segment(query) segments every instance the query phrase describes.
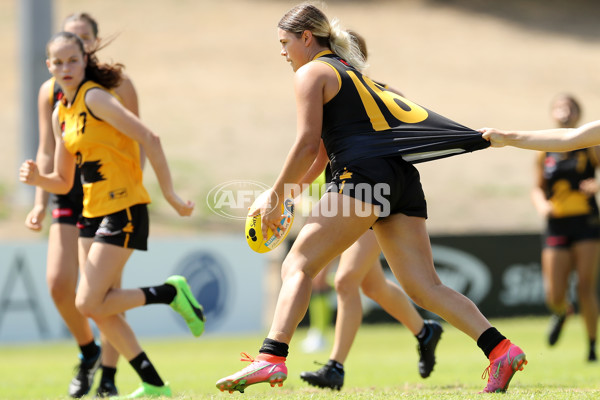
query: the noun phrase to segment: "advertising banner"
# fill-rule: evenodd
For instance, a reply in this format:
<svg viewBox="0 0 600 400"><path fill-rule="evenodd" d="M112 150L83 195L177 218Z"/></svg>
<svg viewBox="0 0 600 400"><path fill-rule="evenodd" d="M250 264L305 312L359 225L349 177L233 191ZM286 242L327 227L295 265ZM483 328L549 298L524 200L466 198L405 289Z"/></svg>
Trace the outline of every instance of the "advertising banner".
<svg viewBox="0 0 600 400"><path fill-rule="evenodd" d="M122 283L122 288L135 288L162 284L168 276L175 274L186 276L194 294L203 306L207 320L205 334L217 334L255 332L263 330L263 311L266 300L261 294L267 292L264 288L267 262L265 256L252 252L244 240L237 235L226 236L213 235L189 238L150 240L148 252L135 251L125 267ZM69 333L60 317L48 292L45 275L47 245L45 241L35 242L0 243L0 341L28 341L69 337ZM138 336L191 335L183 319L167 305L158 304L141 307L127 312L125 316Z"/></svg>

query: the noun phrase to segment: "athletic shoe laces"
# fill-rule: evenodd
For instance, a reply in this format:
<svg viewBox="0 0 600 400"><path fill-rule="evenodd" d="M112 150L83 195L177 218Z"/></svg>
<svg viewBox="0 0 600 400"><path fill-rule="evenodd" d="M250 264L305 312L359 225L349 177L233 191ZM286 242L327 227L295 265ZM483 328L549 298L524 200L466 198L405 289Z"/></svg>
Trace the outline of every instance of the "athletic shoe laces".
<svg viewBox="0 0 600 400"><path fill-rule="evenodd" d="M248 354L244 352L240 352L241 357L240 361L245 362L250 362L250 365L249 365L241 370L238 374L240 373L243 374L256 371L255 370L255 368L254 364L257 360Z"/></svg>
<svg viewBox="0 0 600 400"><path fill-rule="evenodd" d="M482 374L481 378L482 380L486 380L490 375L491 368L492 364L489 365L489 366L485 368Z"/></svg>

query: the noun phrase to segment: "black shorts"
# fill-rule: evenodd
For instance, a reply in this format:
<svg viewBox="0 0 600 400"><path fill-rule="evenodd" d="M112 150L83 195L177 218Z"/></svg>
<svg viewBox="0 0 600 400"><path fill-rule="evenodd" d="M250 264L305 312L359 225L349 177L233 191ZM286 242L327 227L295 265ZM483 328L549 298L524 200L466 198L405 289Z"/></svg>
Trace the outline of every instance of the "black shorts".
<svg viewBox="0 0 600 400"><path fill-rule="evenodd" d="M115 245L126 248L130 248L140 250L147 250L147 244L149 232L149 218L146 204L139 204L111 214L101 217L91 218L81 217L78 225L80 229L80 237L85 238L94 238L94 242L101 242Z"/></svg>
<svg viewBox="0 0 600 400"><path fill-rule="evenodd" d="M548 219L543 238L543 248L569 248L575 243L587 240L596 240L600 239L600 220L597 214L560 218L552 218Z"/></svg>
<svg viewBox="0 0 600 400"><path fill-rule="evenodd" d="M413 165L405 161L400 157L392 158L378 158L358 160L345 167L333 172L333 176L327 188L327 192L335 191L352 197L363 202L380 206L381 210L380 218L384 218L390 215L399 213L409 216L427 218L427 206L418 171Z"/></svg>
<svg viewBox="0 0 600 400"><path fill-rule="evenodd" d="M80 219L83 207L83 192L78 169L76 171L74 182L72 189L66 194L62 195L55 194L51 194L50 197L52 223L60 223L72 225L76 225Z"/></svg>

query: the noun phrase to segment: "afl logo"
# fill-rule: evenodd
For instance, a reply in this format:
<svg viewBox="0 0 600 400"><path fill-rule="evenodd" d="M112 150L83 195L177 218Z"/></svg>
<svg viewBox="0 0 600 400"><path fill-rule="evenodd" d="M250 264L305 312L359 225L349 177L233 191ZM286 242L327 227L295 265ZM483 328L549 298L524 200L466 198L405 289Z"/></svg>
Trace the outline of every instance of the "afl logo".
<svg viewBox="0 0 600 400"><path fill-rule="evenodd" d="M271 187L261 182L237 180L239 181L229 181L218 185L214 187L208 192L206 200L209 209L215 214L229 219L240 220L246 220L249 207L260 194Z"/></svg>
<svg viewBox="0 0 600 400"><path fill-rule="evenodd" d="M206 332L215 331L219 324L222 323L233 295L235 295L231 289L230 268L222 259L211 253L206 251L198 251L190 254L181 261L176 268L176 273L185 276L190 286L192 292L203 308L206 319ZM187 329L185 322L179 315L175 315L177 322Z"/></svg>

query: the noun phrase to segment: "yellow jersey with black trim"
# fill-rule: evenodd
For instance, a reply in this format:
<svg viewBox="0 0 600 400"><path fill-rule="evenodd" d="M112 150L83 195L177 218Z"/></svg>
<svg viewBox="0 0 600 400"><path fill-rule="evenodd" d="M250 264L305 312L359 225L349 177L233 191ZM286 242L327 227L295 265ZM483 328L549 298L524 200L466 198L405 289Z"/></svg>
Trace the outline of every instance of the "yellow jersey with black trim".
<svg viewBox="0 0 600 400"><path fill-rule="evenodd" d="M64 96L62 89L56 81L56 77L51 77L50 79L49 102L50 105L53 110L57 107L58 103ZM122 99L117 93L113 91L108 91L116 98L122 103Z"/></svg>
<svg viewBox="0 0 600 400"><path fill-rule="evenodd" d="M94 89L106 90L114 96L113 92L92 81L85 81L79 88L73 101L69 108L60 101L58 110L64 144L67 150L76 157L77 164L80 169L81 180L84 195L83 206L83 216L90 218L103 216L114 213L137 204L145 204L150 202L150 197L143 185L143 175L140 163L140 156L138 143L109 124L93 115L85 103L85 96L88 91Z"/></svg>
<svg viewBox="0 0 600 400"><path fill-rule="evenodd" d="M489 142L483 139L481 133L453 121L421 106L395 93L370 79L331 51L324 51L316 56L313 62L322 62L331 67L338 77L339 91L332 99L323 106L322 138L334 171L347 165L353 161L361 159L400 156L407 161L413 163L423 162L482 149L489 147Z"/></svg>

